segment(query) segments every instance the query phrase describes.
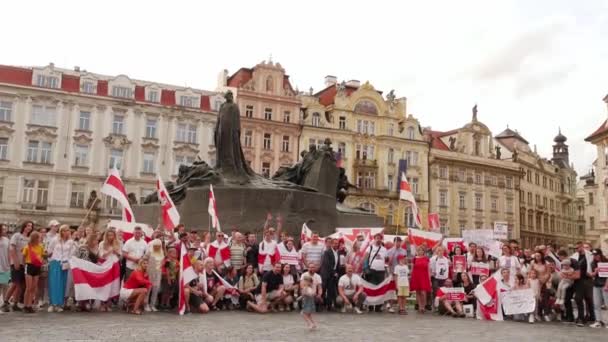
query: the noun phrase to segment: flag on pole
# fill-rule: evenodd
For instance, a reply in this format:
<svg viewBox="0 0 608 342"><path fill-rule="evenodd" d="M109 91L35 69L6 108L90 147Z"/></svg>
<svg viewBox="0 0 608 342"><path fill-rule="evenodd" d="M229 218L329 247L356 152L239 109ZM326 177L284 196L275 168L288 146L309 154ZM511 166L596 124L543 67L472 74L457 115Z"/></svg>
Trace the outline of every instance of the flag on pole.
<svg viewBox="0 0 608 342"><path fill-rule="evenodd" d="M408 239L411 245L418 246L423 245L421 244L426 244L428 248L432 248L436 244L442 239L442 234L410 228L408 231Z"/></svg>
<svg viewBox="0 0 608 342"><path fill-rule="evenodd" d="M310 240L312 237L312 230L308 227L306 223L305 222L302 226L300 240L302 245L306 242Z"/></svg>
<svg viewBox="0 0 608 342"><path fill-rule="evenodd" d="M209 197L208 212L210 216L212 225L213 229L214 228L219 232L221 232L221 228L217 211L217 208L216 201L212 185L210 185L209 188Z"/></svg>
<svg viewBox="0 0 608 342"><path fill-rule="evenodd" d="M427 218L428 220L428 222L429 230L435 232L440 232L440 225L439 214L437 213L429 213Z"/></svg>
<svg viewBox="0 0 608 342"><path fill-rule="evenodd" d="M184 287L193 280L197 278L197 275L192 266L184 243L181 244L180 260L179 297L179 315L183 315L185 312L186 306L184 294Z"/></svg>
<svg viewBox="0 0 608 342"><path fill-rule="evenodd" d="M123 208L122 216L122 220L129 222L135 222L133 212L130 205L126 192L124 184L121 179L119 172L114 166L110 171L110 172L107 178L101 188L101 193L116 199L118 203L120 203Z"/></svg>
<svg viewBox="0 0 608 342"><path fill-rule="evenodd" d="M401 176L400 186L399 199L409 202L414 216L415 222L416 227L422 228L422 224L415 198L413 194L410 186L406 178L405 172Z"/></svg>
<svg viewBox="0 0 608 342"><path fill-rule="evenodd" d="M95 300L106 301L114 297L119 295L120 289L120 269L119 260L116 256L112 255L106 259L104 263L100 265L75 257L73 257L69 260L70 268L74 285L75 297L76 301L87 300Z"/></svg>
<svg viewBox="0 0 608 342"><path fill-rule="evenodd" d="M162 217L164 226L166 230L171 231L178 225L180 220L180 216L164 184L158 175L157 182L157 188L159 201L161 205Z"/></svg>

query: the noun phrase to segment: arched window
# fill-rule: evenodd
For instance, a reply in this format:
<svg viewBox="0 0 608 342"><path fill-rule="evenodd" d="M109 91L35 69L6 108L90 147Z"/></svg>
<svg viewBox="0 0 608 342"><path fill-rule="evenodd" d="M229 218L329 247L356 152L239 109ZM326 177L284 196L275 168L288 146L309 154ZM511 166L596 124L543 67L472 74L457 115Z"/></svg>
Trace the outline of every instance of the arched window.
<svg viewBox="0 0 608 342"><path fill-rule="evenodd" d="M273 90L273 80L272 76L268 76L268 78L266 80L266 91L268 92L272 92Z"/></svg>
<svg viewBox="0 0 608 342"><path fill-rule="evenodd" d="M318 127L320 126L321 118L320 113L316 112L314 112L312 116L312 125L316 127Z"/></svg>
<svg viewBox="0 0 608 342"><path fill-rule="evenodd" d="M376 208L374 204L369 202L366 202L361 205L362 208L370 212L370 213L374 213L376 212Z"/></svg>
<svg viewBox="0 0 608 342"><path fill-rule="evenodd" d="M394 150L393 148L389 148L388 151L388 155L387 160L388 158L388 163L394 163Z"/></svg>

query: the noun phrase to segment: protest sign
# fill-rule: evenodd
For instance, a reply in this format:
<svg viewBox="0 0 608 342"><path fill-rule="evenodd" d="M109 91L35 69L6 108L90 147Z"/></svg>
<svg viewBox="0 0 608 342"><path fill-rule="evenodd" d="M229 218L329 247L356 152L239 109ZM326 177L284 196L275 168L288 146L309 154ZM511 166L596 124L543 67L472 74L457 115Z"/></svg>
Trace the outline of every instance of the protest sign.
<svg viewBox="0 0 608 342"><path fill-rule="evenodd" d="M462 287L457 287L455 288L442 288L442 290L446 296L446 299L452 301L464 301L465 299L465 295L464 288Z"/></svg>
<svg viewBox="0 0 608 342"><path fill-rule="evenodd" d="M454 255L452 260L453 264L453 271L454 273L458 273L465 272L466 270L466 256L462 255Z"/></svg>
<svg viewBox="0 0 608 342"><path fill-rule="evenodd" d="M605 263L598 263L598 276L600 277L607 278L608 276L608 262L603 262Z"/></svg>
<svg viewBox="0 0 608 342"><path fill-rule="evenodd" d="M523 314L531 313L535 311L536 305L536 300L532 289L522 289L520 290L512 290L504 293L502 297L502 306L504 311L506 315Z"/></svg>
<svg viewBox="0 0 608 342"><path fill-rule="evenodd" d="M494 239L500 240L504 240L508 239L508 224L507 222L503 222L495 221L494 224L494 229L493 231Z"/></svg>
<svg viewBox="0 0 608 342"><path fill-rule="evenodd" d="M478 262L473 262L472 261L470 270L471 274L481 276L486 275L484 276L489 276L490 269L488 263Z"/></svg>

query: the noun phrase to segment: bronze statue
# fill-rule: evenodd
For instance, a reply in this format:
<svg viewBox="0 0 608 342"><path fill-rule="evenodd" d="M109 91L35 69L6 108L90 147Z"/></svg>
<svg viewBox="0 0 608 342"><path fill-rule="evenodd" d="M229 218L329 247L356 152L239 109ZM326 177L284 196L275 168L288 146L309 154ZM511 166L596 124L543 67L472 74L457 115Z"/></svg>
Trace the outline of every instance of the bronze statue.
<svg viewBox="0 0 608 342"><path fill-rule="evenodd" d="M137 205L137 199L135 193L131 192L132 193L128 193L127 197L130 205Z"/></svg>
<svg viewBox="0 0 608 342"><path fill-rule="evenodd" d="M497 145L498 146L495 146L496 159L500 160L501 158L501 147Z"/></svg>
<svg viewBox="0 0 608 342"><path fill-rule="evenodd" d="M90 195L86 205L86 209L89 210L88 221L87 223L90 224L96 225L98 222L100 208L100 204L101 200L97 197L97 194L95 190L90 191Z"/></svg>
<svg viewBox="0 0 608 342"><path fill-rule="evenodd" d="M349 182L347 177L345 173L345 169L340 167L339 172L339 177L337 187L337 191L336 196L337 200L339 203L343 203L348 194L348 189L351 188L356 188L358 187L354 185Z"/></svg>
<svg viewBox="0 0 608 342"><path fill-rule="evenodd" d="M456 138L455 137L451 137L450 136L449 141L450 147L449 145L450 150L454 151L456 149L455 145L456 141Z"/></svg>
<svg viewBox="0 0 608 342"><path fill-rule="evenodd" d="M255 174L246 161L241 147L240 136L240 114L238 105L233 102L233 95L231 91L228 91L225 96L226 102L221 106L214 134L214 139L216 150L216 169L227 181L234 181L241 184L248 183Z"/></svg>

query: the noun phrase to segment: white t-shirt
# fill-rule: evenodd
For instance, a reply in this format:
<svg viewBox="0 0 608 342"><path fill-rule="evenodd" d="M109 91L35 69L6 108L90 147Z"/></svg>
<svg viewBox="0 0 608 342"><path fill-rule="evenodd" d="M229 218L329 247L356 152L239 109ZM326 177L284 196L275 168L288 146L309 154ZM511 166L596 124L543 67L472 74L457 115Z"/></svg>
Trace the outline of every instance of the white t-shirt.
<svg viewBox="0 0 608 342"><path fill-rule="evenodd" d="M385 271L385 260L387 256L387 249L383 246L378 246L374 244L370 248L369 259L369 263L370 269L377 271Z"/></svg>
<svg viewBox="0 0 608 342"><path fill-rule="evenodd" d="M431 269L431 274L435 279L444 280L449 277L449 270L450 260L445 257L438 257L435 255L430 259Z"/></svg>
<svg viewBox="0 0 608 342"><path fill-rule="evenodd" d="M356 274L352 274L351 278L346 274L342 276L341 276L338 283L338 286L343 288L344 289L344 293L346 296L350 296L354 294L356 291L357 287L361 285L362 281L360 276Z"/></svg>
<svg viewBox="0 0 608 342"><path fill-rule="evenodd" d="M25 236L18 232L12 235L10 241L10 246L14 246L19 263L22 265L24 264L24 256L22 252L23 248L28 244L29 240L29 238ZM11 260L11 265L13 265L15 260Z"/></svg>
<svg viewBox="0 0 608 342"><path fill-rule="evenodd" d="M49 246L49 249L52 254L51 255L50 260L54 260L62 262L70 261L69 260L73 253L75 248L74 241L70 239L66 241L60 240L57 236Z"/></svg>
<svg viewBox="0 0 608 342"><path fill-rule="evenodd" d="M304 260L305 264L304 267L308 269L308 264L312 262L318 266L320 266L321 262L321 258L325 247L323 243L319 242L315 245L310 242L306 242L302 247L301 252L303 256L305 255L306 260Z"/></svg>
<svg viewBox="0 0 608 342"><path fill-rule="evenodd" d="M9 255L9 239L6 237L1 237L0 240L0 272L9 272L10 270Z"/></svg>
<svg viewBox="0 0 608 342"><path fill-rule="evenodd" d="M139 241L134 238L132 238L125 242L122 251L128 253L129 257L141 258L146 253L147 249L147 244L142 237ZM133 270L137 267L137 263L127 259L126 262L126 267Z"/></svg>
<svg viewBox="0 0 608 342"><path fill-rule="evenodd" d="M406 265L403 265L399 264L395 266L394 273L392 274L396 275L397 279L397 286L400 287L406 286L409 287L409 273L410 275L409 267Z"/></svg>
<svg viewBox="0 0 608 342"><path fill-rule="evenodd" d="M305 272L302 276L303 277L307 275L312 277L312 284L315 291L317 290L317 286L321 286L322 284L322 280L319 274L317 273L316 273L313 275L312 276L309 272Z"/></svg>

